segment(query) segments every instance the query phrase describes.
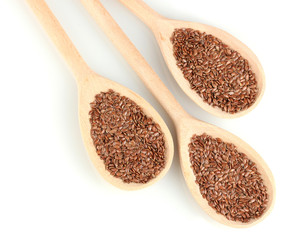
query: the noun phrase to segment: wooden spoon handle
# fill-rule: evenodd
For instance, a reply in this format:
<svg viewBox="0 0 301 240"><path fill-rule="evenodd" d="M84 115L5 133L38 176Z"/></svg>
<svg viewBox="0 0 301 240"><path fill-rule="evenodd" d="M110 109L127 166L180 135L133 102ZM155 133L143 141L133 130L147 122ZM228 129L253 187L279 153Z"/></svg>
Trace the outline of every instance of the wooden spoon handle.
<svg viewBox="0 0 301 240"><path fill-rule="evenodd" d="M170 116L174 121L178 121L187 115L187 114L154 71L149 65L137 49L122 30L119 26L102 5L98 0L81 0L82 3L91 15L124 57L150 91L154 95Z"/></svg>
<svg viewBox="0 0 301 240"><path fill-rule="evenodd" d="M160 19L161 20L165 18L164 17L160 15L152 9L146 4L141 0L118 0L123 4L130 10L138 17L149 27L154 31L156 29L156 25Z"/></svg>
<svg viewBox="0 0 301 240"><path fill-rule="evenodd" d="M91 72L90 68L88 67L86 63L83 59L62 27L54 15L49 8L44 0L26 0L29 5L37 17L39 21L50 37L68 64L76 78L79 84L79 80L83 80L87 73Z"/></svg>

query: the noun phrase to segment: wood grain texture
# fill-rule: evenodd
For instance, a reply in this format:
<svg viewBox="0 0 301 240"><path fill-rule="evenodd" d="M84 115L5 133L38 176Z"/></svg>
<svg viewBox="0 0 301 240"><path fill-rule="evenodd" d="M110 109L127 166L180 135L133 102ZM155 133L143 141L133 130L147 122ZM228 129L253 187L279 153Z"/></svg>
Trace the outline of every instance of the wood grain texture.
<svg viewBox="0 0 301 240"><path fill-rule="evenodd" d="M77 81L78 89L78 102L79 120L83 141L90 158L92 162L102 177L113 185L124 190L135 190L147 187L153 184L162 178L168 171L171 165L173 158L174 147L172 137L168 128L164 121L158 113L149 103L136 93L117 83L102 77L91 70L82 58L60 24L47 5L44 0L27 0L27 2L37 17L39 21L50 37L55 45L62 55L73 72ZM111 89L132 100L137 103L148 117L152 117L154 121L160 125L165 138L166 146L166 165L163 171L155 178L145 184L127 183L123 183L121 179L112 176L105 168L104 163L97 154L90 134L91 126L89 119L90 103L94 101L95 95L101 92L106 92Z"/></svg>
<svg viewBox="0 0 301 240"><path fill-rule="evenodd" d="M161 16L144 3L142 0L118 0L127 7L145 23L153 32L160 47L163 56L168 67L174 78L185 93L199 106L206 111L218 117L231 119L245 115L254 109L258 104L262 98L265 88L265 75L261 64L255 54L244 44L239 40L230 34L218 28L203 24L191 22L174 20L168 19ZM252 70L255 74L258 85L258 95L254 104L247 109L233 114L222 111L219 107L213 107L203 101L201 97L193 90L191 88L189 83L185 78L180 68L176 64L176 60L173 54L173 46L170 40L173 31L178 28L190 28L211 34L221 40L231 48L240 53L243 58L247 59Z"/></svg>
<svg viewBox="0 0 301 240"><path fill-rule="evenodd" d="M249 227L263 220L271 211L273 207L275 199L275 184L272 173L267 165L258 153L245 142L236 136L222 129L210 124L201 121L191 116L179 105L174 97L162 82L133 44L98 0L81 0L82 3L97 23L109 37L144 83L161 104L166 111L170 114L176 128L179 152L182 171L188 187L197 202L205 212L209 214L214 219L225 225L233 227ZM238 151L245 153L252 161L256 163L258 170L262 175L263 181L268 188L269 200L267 209L263 215L258 219L253 220L247 223L236 222L227 220L223 215L217 213L208 205L207 201L203 198L195 181L195 177L192 169L190 165L188 146L194 134L200 135L206 133L215 138L219 137L224 141L234 143L237 147Z"/></svg>

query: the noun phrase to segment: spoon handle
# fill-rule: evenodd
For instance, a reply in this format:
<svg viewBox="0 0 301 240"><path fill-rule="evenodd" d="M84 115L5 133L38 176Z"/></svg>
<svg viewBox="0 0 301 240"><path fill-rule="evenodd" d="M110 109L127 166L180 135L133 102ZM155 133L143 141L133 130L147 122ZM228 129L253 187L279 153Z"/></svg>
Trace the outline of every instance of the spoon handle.
<svg viewBox="0 0 301 240"><path fill-rule="evenodd" d="M149 27L154 30L157 23L160 20L165 18L159 14L151 8L141 0L119 0L119 1L135 14L138 17Z"/></svg>
<svg viewBox="0 0 301 240"><path fill-rule="evenodd" d="M76 78L78 82L84 80L84 76L91 71L90 69L79 53L66 33L54 15L49 8L44 0L26 0L29 5L41 24L48 34L57 48L68 64Z"/></svg>
<svg viewBox="0 0 301 240"><path fill-rule="evenodd" d="M115 21L98 0L81 0L81 2L85 7L98 24L121 53L130 65L147 87L150 91L157 99L167 112L174 121L178 121L183 117L187 116L187 114L174 97L158 76L146 61L137 49L133 44Z"/></svg>

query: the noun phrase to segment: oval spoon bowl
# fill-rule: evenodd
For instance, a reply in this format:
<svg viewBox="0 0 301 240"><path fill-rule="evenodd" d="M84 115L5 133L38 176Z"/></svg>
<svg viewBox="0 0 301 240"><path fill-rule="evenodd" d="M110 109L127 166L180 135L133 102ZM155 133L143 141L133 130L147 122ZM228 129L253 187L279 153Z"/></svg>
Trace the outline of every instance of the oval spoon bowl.
<svg viewBox="0 0 301 240"><path fill-rule="evenodd" d="M168 171L172 163L174 148L172 136L167 126L164 121L154 108L145 100L140 96L127 88L117 83L102 77L91 70L87 65L80 55L70 39L60 24L47 5L45 1L41 0L27 0L27 2L37 17L43 27L70 67L77 81L78 91L78 102L79 120L83 141L92 162L97 170L103 178L113 185L124 190L136 190L147 187L153 184L163 177ZM125 183L119 178L112 176L105 168L104 162L97 154L92 138L90 134L91 130L90 118L89 113L91 109L90 104L95 100L95 96L102 92L106 92L110 89L130 99L136 103L148 117L152 117L155 122L160 125L162 133L164 134L166 151L165 154L165 167L158 175L148 182L139 184L135 183Z"/></svg>
<svg viewBox="0 0 301 240"><path fill-rule="evenodd" d="M243 140L227 131L210 124L209 124L190 117L186 119L182 119L180 125L178 133L178 139L181 166L183 175L190 191L196 201L207 214L217 221L221 223L232 227L241 228L253 226L263 220L272 211L275 201L276 190L273 175L268 166L259 154L245 142ZM220 138L223 142L232 143L236 146L238 151L246 154L249 159L255 163L258 171L259 172L265 186L267 187L268 201L265 211L259 218L250 220L251 221L245 223L237 221L228 220L225 216L216 212L212 207L208 205L208 201L204 199L200 191L199 186L196 182L196 177L191 167L189 152L189 144L193 135L201 135L205 133L214 138Z"/></svg>
<svg viewBox="0 0 301 240"><path fill-rule="evenodd" d="M230 34L218 28L199 23L163 19L157 27L153 28L154 34L160 47L163 56L168 67L174 78L178 84L186 94L188 96L198 105L203 109L213 115L222 118L228 119L240 117L249 113L258 105L264 93L265 87L265 75L262 67L256 55L242 42ZM252 70L255 74L257 82L258 92L255 102L248 108L242 111L232 114L226 112L217 107L213 107L204 101L190 86L189 82L185 79L181 69L177 65L174 55L172 43L170 39L175 29L181 29L183 28L189 28L210 34L222 40L226 45L240 53L243 58L247 59Z"/></svg>
<svg viewBox="0 0 301 240"><path fill-rule="evenodd" d="M160 180L168 171L172 163L174 149L173 140L168 128L164 121L158 113L147 101L137 94L124 86L110 80L104 78L91 71L91 74L84 83L79 86L79 118L82 136L89 156L93 164L102 177L114 186L124 190L138 190L149 186ZM166 165L159 175L146 183L125 183L119 178L114 177L107 171L103 160L101 160L97 153L92 139L90 134L91 126L88 113L91 109L90 104L95 100L95 96L101 92L106 92L110 89L127 97L133 101L142 108L143 112L148 116L151 116L155 122L159 124L164 135L166 146Z"/></svg>

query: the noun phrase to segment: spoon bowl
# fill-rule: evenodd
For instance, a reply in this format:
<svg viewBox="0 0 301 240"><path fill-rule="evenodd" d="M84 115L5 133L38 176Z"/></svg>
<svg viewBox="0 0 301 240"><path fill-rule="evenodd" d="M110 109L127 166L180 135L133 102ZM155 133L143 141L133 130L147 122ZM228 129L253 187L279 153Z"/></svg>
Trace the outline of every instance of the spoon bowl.
<svg viewBox="0 0 301 240"><path fill-rule="evenodd" d="M165 19L159 19L157 27L152 29L157 40L166 63L175 80L185 93L199 106L206 111L218 117L231 119L232 118L240 117L252 111L259 103L263 95L265 87L265 77L263 69L257 57L246 45L230 34L222 30L212 26L199 23L180 21ZM226 112L217 107L213 107L204 101L195 91L191 89L189 82L185 79L181 70L178 66L174 56L172 43L170 39L175 29L181 29L183 28L189 28L210 34L220 39L232 49L234 49L241 54L242 57L248 60L250 66L256 77L258 90L258 94L254 103L248 108L242 111L232 114Z"/></svg>
<svg viewBox="0 0 301 240"><path fill-rule="evenodd" d="M48 34L72 70L77 81L78 89L78 102L79 120L83 141L92 162L95 167L103 178L113 185L124 190L135 190L147 187L153 184L162 178L168 171L172 163L174 147L172 137L168 128L164 121L155 109L145 100L140 96L129 89L117 83L102 77L90 69L82 58L69 38L47 5L44 0L27 0L29 5ZM166 149L165 156L165 168L154 178L146 183L125 183L119 178L114 177L107 171L103 160L101 160L97 153L92 139L90 134L91 128L89 112L91 109L90 104L95 100L95 96L100 93L109 91L110 89L134 101L143 111L147 116L152 118L160 127L165 139L165 145Z"/></svg>
<svg viewBox="0 0 301 240"><path fill-rule="evenodd" d="M153 32L160 47L162 54L169 69L177 83L188 96L199 106L206 111L218 117L231 119L232 118L240 117L252 111L259 103L264 93L265 87L265 75L262 67L256 55L242 42L230 34L218 28L211 26L199 23L175 20L168 19L161 16L140 0L118 0L127 7L145 23ZM172 43L170 39L175 29L182 29L184 28L189 28L215 36L231 48L240 53L243 58L248 60L250 66L256 77L257 82L258 92L255 102L248 108L233 114L223 111L219 107L214 107L203 101L203 100L195 91L191 89L189 82L185 79L181 70L177 65L174 55Z"/></svg>
<svg viewBox="0 0 301 240"><path fill-rule="evenodd" d="M207 214L220 223L236 228L249 227L256 224L261 221L270 213L273 208L275 197L275 185L272 173L267 165L259 154L245 142L243 140L227 131L210 124L201 121L190 116L186 118L182 118L177 128L178 141L180 160L183 176L192 195L196 201ZM264 184L267 188L267 193L269 197L265 212L258 219L253 219L246 223L228 220L225 216L217 213L213 208L208 205L208 201L201 194L198 184L195 184L196 178L191 166L189 154L189 144L193 135L201 135L205 133L214 138L220 138L223 142L232 143L236 146L238 151L247 155L249 159L255 163L258 171L261 175Z"/></svg>
<svg viewBox="0 0 301 240"><path fill-rule="evenodd" d="M275 199L275 185L272 173L267 165L257 152L246 143L232 134L222 129L199 120L189 115L181 106L146 61L133 44L106 10L98 0L81 0L81 2L104 32L121 53L149 90L154 95L171 118L176 128L181 165L182 171L187 185L193 196L197 202L209 216L223 224L233 227L249 227L261 221L271 212ZM189 153L189 144L193 135L200 135L205 133L215 138L219 137L225 142L233 143L237 148L237 150L247 155L249 159L255 163L258 170L261 175L264 184L268 190L268 202L267 207L264 213L260 218L252 220L246 223L236 222L228 220L225 216L218 214L209 206L207 201L202 196L199 190L199 186L195 182L195 176L191 168Z"/></svg>
<svg viewBox="0 0 301 240"><path fill-rule="evenodd" d="M172 163L174 147L172 137L167 126L164 121L155 109L144 99L139 95L122 85L102 77L91 70L89 75L79 87L79 118L82 137L86 147L89 156L93 164L103 178L113 185L124 190L138 190L149 186L160 180L168 171ZM165 167L156 178L153 179L146 183L125 183L119 178L113 176L105 169L105 165L104 163L97 154L90 133L91 126L88 114L91 109L90 104L95 100L95 96L101 92L107 92L110 90L120 93L122 95L127 97L139 105L147 116L152 116L153 120L160 125L160 126L165 138L166 148L166 163Z"/></svg>

